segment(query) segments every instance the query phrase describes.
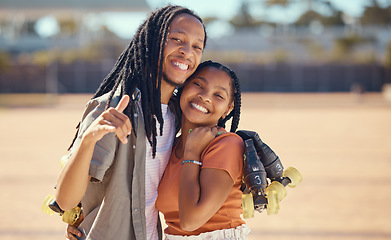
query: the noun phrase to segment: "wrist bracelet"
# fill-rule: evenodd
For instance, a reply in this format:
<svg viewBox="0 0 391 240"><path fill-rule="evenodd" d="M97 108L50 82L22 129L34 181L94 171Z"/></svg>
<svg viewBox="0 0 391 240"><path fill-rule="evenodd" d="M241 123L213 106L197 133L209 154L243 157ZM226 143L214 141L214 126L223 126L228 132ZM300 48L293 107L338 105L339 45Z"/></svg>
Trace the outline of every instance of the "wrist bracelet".
<svg viewBox="0 0 391 240"><path fill-rule="evenodd" d="M182 166L184 163L192 163L202 166L202 162L193 160L183 160L181 163Z"/></svg>

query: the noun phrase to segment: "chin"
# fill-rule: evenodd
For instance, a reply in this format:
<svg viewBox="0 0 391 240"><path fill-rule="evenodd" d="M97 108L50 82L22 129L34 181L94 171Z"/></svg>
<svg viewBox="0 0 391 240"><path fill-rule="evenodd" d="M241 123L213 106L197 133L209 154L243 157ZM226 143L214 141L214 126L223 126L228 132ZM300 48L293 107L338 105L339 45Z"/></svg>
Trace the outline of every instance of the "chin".
<svg viewBox="0 0 391 240"><path fill-rule="evenodd" d="M174 79L170 78L165 74L163 74L163 80L170 85L176 87L181 87L185 84L186 80L186 78L182 80Z"/></svg>

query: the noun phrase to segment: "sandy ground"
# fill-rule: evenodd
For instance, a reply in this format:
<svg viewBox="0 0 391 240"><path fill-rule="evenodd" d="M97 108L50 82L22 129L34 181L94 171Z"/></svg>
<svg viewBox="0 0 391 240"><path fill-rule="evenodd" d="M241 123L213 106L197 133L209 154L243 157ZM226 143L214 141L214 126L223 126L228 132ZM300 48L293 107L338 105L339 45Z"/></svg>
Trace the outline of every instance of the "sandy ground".
<svg viewBox="0 0 391 240"><path fill-rule="evenodd" d="M243 111L240 129L248 129L257 131L263 140L271 146L280 157L285 167L294 166L300 170L304 178L303 182L297 188L288 188L288 196L282 201L279 214L270 217L264 212L247 221L252 230L248 239L278 240L363 239L391 239L391 103L384 101L381 94L365 94L360 96L352 94L248 94L243 95ZM7 105L14 103L14 107L0 107L0 190L0 239L8 240L31 239L63 239L65 225L57 215L49 216L41 212L42 201L46 195L53 192L53 188L60 170L59 161L74 135L75 127L81 116L88 95L70 95L42 97L30 95L26 101L26 96L18 96ZM49 100L53 103L46 105L36 105ZM0 105L5 103L4 97Z"/></svg>

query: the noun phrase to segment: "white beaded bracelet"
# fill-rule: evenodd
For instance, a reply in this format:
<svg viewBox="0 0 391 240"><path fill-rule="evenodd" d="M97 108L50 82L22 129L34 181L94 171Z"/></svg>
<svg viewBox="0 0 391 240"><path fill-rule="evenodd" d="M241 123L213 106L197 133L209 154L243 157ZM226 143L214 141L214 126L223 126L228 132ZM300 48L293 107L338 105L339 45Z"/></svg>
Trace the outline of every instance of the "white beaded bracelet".
<svg viewBox="0 0 391 240"><path fill-rule="evenodd" d="M183 160L181 163L182 166L184 163L192 163L202 166L202 162L193 160Z"/></svg>

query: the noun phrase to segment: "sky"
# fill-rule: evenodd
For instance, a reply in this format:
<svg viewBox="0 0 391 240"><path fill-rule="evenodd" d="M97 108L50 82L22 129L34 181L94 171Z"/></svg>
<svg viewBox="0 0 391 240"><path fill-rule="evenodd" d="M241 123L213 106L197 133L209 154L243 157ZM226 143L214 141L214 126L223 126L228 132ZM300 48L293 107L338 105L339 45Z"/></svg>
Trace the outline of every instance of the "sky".
<svg viewBox="0 0 391 240"><path fill-rule="evenodd" d="M223 20L207 27L213 28L213 33L218 35L224 32L230 31L232 27L222 21L231 19L237 12L242 1L238 0L149 0L145 0L152 10L164 6L170 3L184 6L190 8L202 17L216 17ZM134 13L104 13L97 15L86 16L86 24L91 29L98 28L104 24L112 31L121 37L126 38L132 36L142 22L147 17L148 13L142 12ZM296 20L306 7L306 0L296 0L297 4L293 4L288 10L281 7L274 7L266 9L259 4L251 4L252 13L260 19L285 23L288 23ZM333 5L351 16L356 17L361 15L365 6L369 4L372 0L329 0ZM59 31L58 26L53 16L46 16L37 23L36 29L41 36L51 36ZM391 0L378 0L379 4L390 4ZM258 3L266 0L246 0L252 3ZM313 7L320 11L325 11L325 9ZM122 24L126 21L126 25ZM213 37L213 34L209 36Z"/></svg>

